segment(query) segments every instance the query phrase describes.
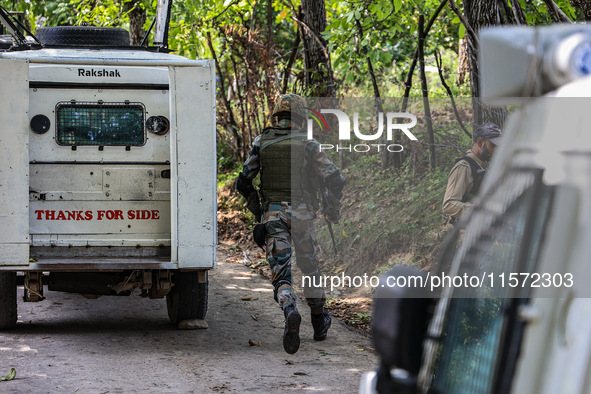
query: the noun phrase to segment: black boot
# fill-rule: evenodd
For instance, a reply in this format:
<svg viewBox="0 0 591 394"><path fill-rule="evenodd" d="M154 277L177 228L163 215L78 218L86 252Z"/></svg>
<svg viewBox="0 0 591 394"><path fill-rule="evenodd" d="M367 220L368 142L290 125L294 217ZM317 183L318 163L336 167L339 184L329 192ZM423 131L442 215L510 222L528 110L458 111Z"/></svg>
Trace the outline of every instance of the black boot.
<svg viewBox="0 0 591 394"><path fill-rule="evenodd" d="M314 329L314 340L319 341L325 340L327 336L327 332L331 325L331 316L327 310L323 310L321 314L314 315L314 314L311 315L311 319L312 325Z"/></svg>
<svg viewBox="0 0 591 394"><path fill-rule="evenodd" d="M294 354L298 351L300 344L299 329L301 321L301 316L297 310L295 306L289 306L284 309L285 321L285 326L283 338L283 345L286 352L290 354Z"/></svg>

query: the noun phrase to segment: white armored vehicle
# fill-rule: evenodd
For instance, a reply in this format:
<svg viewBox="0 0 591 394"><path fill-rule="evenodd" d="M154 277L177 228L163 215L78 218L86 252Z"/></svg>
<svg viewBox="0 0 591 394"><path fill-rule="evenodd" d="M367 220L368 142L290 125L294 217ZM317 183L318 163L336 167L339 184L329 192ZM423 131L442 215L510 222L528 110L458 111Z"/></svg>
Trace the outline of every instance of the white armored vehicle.
<svg viewBox="0 0 591 394"><path fill-rule="evenodd" d="M445 273L449 278L470 278L470 286L449 286L442 289L439 300L429 299L433 294L407 289L378 292L373 323L375 344L382 360L380 370L364 375L360 392L400 393L483 394L504 393L527 394L590 394L591 390L591 265L591 130L589 118L591 103L591 28L587 25L561 25L539 28L502 28L483 30L480 35L482 97L486 104L502 106L514 105L504 127L502 142L496 151L475 204L452 232L435 270L423 276ZM398 275L409 275L408 271L397 271Z"/></svg>
<svg viewBox="0 0 591 394"><path fill-rule="evenodd" d="M0 17L11 34L12 45L0 49L0 189L0 329L12 328L17 322L17 283L23 283L25 301L44 300L44 289L82 294L94 298L103 295L128 295L138 289L143 297L166 298L169 317L173 323L191 319L203 319L207 309L207 271L215 266L216 223L215 70L212 60L191 60L168 53L165 46L166 12L159 12L154 47L130 46L128 32L122 29L91 27L53 27L37 28L37 39L25 38L5 11L1 9Z"/></svg>

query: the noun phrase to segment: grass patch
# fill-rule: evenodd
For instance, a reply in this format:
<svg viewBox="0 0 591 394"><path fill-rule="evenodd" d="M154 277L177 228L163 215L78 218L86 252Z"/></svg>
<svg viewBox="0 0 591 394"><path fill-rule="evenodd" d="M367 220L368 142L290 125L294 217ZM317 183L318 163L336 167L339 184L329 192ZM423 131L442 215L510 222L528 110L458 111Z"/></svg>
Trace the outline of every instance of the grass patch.
<svg viewBox="0 0 591 394"><path fill-rule="evenodd" d="M334 271L345 270L347 274L357 274L380 275L396 265L413 265L423 268L431 265L446 231L441 207L443 196L447 183L448 169L438 169L419 174L406 168L401 171L387 170L380 169L377 155L364 157L354 165L342 171L347 179L343 201L342 218L339 224L333 226L339 252L338 256L328 256L327 261ZM318 231L320 243L326 251L332 241L325 225L319 222Z"/></svg>

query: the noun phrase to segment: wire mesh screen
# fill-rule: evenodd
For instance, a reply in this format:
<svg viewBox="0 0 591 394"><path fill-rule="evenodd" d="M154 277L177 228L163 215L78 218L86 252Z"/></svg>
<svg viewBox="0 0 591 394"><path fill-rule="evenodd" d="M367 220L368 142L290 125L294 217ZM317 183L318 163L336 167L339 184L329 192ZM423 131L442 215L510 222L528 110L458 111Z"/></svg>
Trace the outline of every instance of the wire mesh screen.
<svg viewBox="0 0 591 394"><path fill-rule="evenodd" d="M459 250L461 262L458 274L479 275L492 275L493 279L498 278L498 274L505 273L518 272L518 259L527 221L527 214L535 196L533 186L536 176L530 172L514 172L507 177L499 187L492 191L490 197L485 200L479 209L475 210L473 218L466 229L466 236ZM494 280L493 285L481 286L475 294L466 294L461 296L483 296L510 297L513 287L494 286Z"/></svg>
<svg viewBox="0 0 591 394"><path fill-rule="evenodd" d="M473 213L472 218L466 230L466 235L458 249L455 259L461 259L457 275L477 275L487 279L486 284L470 291L455 291L447 313L445 328L442 334L443 341L439 350L434 374L433 387L441 393L459 393L482 394L491 392L503 338L516 333L502 332L508 319L513 318L505 313L513 297L519 297L523 303L530 293L527 288L513 288L507 284L511 272L533 272L543 237L542 229L546 219L551 196L551 188L544 186L536 189L536 181L541 182L534 172L517 171L510 174L502 182ZM528 225L528 216L535 217L533 224Z"/></svg>
<svg viewBox="0 0 591 394"><path fill-rule="evenodd" d="M146 140L144 128L145 107L140 103L119 103L61 102L56 105L56 140L59 145L90 145L113 146L137 146L144 145Z"/></svg>

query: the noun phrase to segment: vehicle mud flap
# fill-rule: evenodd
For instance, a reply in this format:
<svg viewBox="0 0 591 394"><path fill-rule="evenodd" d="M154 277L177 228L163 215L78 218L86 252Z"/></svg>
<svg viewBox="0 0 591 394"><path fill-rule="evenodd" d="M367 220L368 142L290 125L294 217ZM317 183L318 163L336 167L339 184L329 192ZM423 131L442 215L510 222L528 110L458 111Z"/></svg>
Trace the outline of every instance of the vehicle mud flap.
<svg viewBox="0 0 591 394"><path fill-rule="evenodd" d="M194 319L204 320L207 312L208 290L208 276L206 271L198 271L180 272L173 273L173 281L174 285L166 297L167 303L168 316L173 324L177 324L183 320ZM206 277L202 284L199 282L199 275Z"/></svg>
<svg viewBox="0 0 591 394"><path fill-rule="evenodd" d="M0 329L9 329L15 327L17 320L17 298L16 272L0 272Z"/></svg>

